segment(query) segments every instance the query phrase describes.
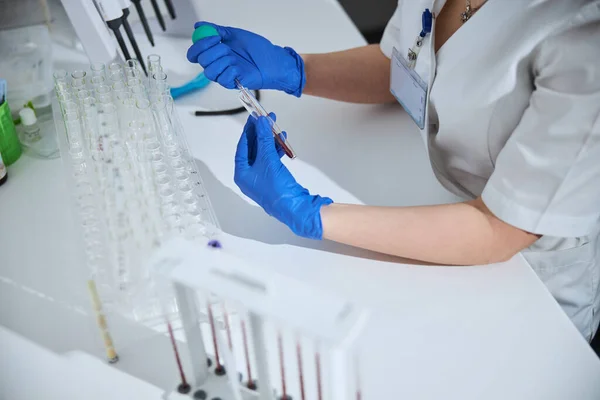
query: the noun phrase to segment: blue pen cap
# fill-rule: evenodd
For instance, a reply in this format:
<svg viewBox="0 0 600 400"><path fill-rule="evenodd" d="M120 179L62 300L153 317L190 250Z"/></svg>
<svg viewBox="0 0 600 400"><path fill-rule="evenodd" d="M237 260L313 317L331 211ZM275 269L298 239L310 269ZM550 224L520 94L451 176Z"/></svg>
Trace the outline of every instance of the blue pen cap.
<svg viewBox="0 0 600 400"><path fill-rule="evenodd" d="M433 16L429 9L427 9L423 12L422 17L422 30L420 34L421 37L425 37L427 34L431 33Z"/></svg>

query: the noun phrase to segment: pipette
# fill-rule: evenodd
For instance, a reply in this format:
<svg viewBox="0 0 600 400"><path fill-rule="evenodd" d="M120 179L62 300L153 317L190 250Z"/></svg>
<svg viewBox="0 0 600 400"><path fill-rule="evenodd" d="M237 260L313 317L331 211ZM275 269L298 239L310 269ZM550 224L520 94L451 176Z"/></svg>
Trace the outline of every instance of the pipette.
<svg viewBox="0 0 600 400"><path fill-rule="evenodd" d="M146 75L147 75L146 67L143 61L142 55L128 21L128 17L130 13L129 6L130 8L131 4L129 0L119 0L123 15L122 16L122 22L127 36L139 62Z"/></svg>
<svg viewBox="0 0 600 400"><path fill-rule="evenodd" d="M112 31L126 60L131 58L131 57L119 29L123 23L123 12L118 2L111 0L96 0L96 3L101 14L107 25Z"/></svg>
<svg viewBox="0 0 600 400"><path fill-rule="evenodd" d="M166 27L164 19L161 13L161 11L158 5L157 0L150 0L156 17L158 22L160 26L163 31L166 31Z"/></svg>
<svg viewBox="0 0 600 400"><path fill-rule="evenodd" d="M169 16L170 14L171 19L176 19L176 15L175 10L173 5L172 0L165 0L165 4L168 10Z"/></svg>
<svg viewBox="0 0 600 400"><path fill-rule="evenodd" d="M153 36L146 17L144 10L141 4L141 0L131 0L131 1L135 6L139 17L142 24L147 37L151 45L154 47L154 41Z"/></svg>
<svg viewBox="0 0 600 400"><path fill-rule="evenodd" d="M292 159L296 158L296 155L280 127L277 124L269 115L267 111L262 106L250 91L246 88L236 79L235 83L239 91L239 98L245 108L253 117L258 118L259 116L263 116L267 118L271 126L274 137L277 142L281 147L287 156ZM209 25L201 25L193 31L192 40L194 43L201 39L211 36L217 36L218 34L215 28Z"/></svg>

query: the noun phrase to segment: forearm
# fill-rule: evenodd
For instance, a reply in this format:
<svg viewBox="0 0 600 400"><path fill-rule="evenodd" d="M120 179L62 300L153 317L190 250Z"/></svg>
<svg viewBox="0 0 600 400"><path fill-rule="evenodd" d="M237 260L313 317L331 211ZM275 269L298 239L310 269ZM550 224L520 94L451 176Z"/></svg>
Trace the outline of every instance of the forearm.
<svg viewBox="0 0 600 400"><path fill-rule="evenodd" d="M337 100L356 103L387 103L396 101L389 91L390 73L390 61L381 51L379 45L370 45L338 52L319 54L310 54L302 55L305 65L306 83L303 93L316 96Z"/></svg>
<svg viewBox="0 0 600 400"><path fill-rule="evenodd" d="M342 243L379 252L407 258L441 264L458 265L477 265L505 261L537 240L538 236L517 229L495 218L480 200L470 202L445 205L413 207L378 207L338 204L333 204L320 208L323 228L323 238Z"/></svg>

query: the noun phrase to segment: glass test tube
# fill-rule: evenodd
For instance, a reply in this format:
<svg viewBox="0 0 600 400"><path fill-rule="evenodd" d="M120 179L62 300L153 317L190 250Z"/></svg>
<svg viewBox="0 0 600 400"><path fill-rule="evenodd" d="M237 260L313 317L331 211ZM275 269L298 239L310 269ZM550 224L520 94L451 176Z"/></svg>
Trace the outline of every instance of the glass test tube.
<svg viewBox="0 0 600 400"><path fill-rule="evenodd" d="M125 77L122 65L118 63L111 63L109 66L108 72L108 76L111 82L124 81Z"/></svg>
<svg viewBox="0 0 600 400"><path fill-rule="evenodd" d="M95 97L98 103L102 103L107 104L112 103L112 90L110 86L106 85L103 84L98 86L94 89L95 95Z"/></svg>
<svg viewBox="0 0 600 400"><path fill-rule="evenodd" d="M106 68L104 63L98 62L90 64L90 68L92 77L100 76L104 77Z"/></svg>
<svg viewBox="0 0 600 400"><path fill-rule="evenodd" d="M93 76L91 79L92 87L95 88L101 85L103 85L107 83L104 75L96 75L98 76Z"/></svg>
<svg viewBox="0 0 600 400"><path fill-rule="evenodd" d="M64 70L60 69L58 70L57 70L53 73L53 77L55 85L55 89L56 89L58 95L69 91L68 73Z"/></svg>
<svg viewBox="0 0 600 400"><path fill-rule="evenodd" d="M244 87L236 80L236 84L239 90L239 98L243 105L250 114L256 118L263 116L267 118L271 126L274 137L277 142L282 148L287 156L293 160L296 156L286 137L284 137L283 132L276 122L271 119L266 111L249 90Z"/></svg>
<svg viewBox="0 0 600 400"><path fill-rule="evenodd" d="M161 58L159 55L155 54L151 54L147 56L148 73L148 77L147 79L149 87L152 79L152 75L160 70L162 70L161 63Z"/></svg>
<svg viewBox="0 0 600 400"><path fill-rule="evenodd" d="M92 93L86 89L81 89L83 90L78 91L76 95L78 103L80 110L83 110L83 106L84 100L92 95Z"/></svg>
<svg viewBox="0 0 600 400"><path fill-rule="evenodd" d="M164 94L169 95L169 86L167 82L167 75L162 69L152 74L152 78L150 87L152 91L154 91L160 94Z"/></svg>
<svg viewBox="0 0 600 400"><path fill-rule="evenodd" d="M86 83L86 75L87 75L86 71L80 70L76 70L71 73L71 87L75 89L85 89Z"/></svg>

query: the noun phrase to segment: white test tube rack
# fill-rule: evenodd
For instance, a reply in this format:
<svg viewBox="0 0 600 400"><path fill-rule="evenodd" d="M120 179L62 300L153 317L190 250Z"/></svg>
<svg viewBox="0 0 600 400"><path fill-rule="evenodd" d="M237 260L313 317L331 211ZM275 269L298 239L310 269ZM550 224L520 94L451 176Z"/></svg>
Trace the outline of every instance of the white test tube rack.
<svg viewBox="0 0 600 400"><path fill-rule="evenodd" d="M355 343L368 319L369 311L335 295L270 269L251 264L229 253L224 249L198 245L179 238L162 246L151 259L150 268L168 280L172 281L179 306L180 317L190 356L192 369L191 383L193 387L191 396L200 389L206 389L209 398L217 397L223 400L275 400L267 355L276 345L264 341L263 329L267 320L274 321L321 344L321 348L328 348L328 373L322 377L329 382L322 382L327 391L321 399L346 400L361 398L357 378ZM258 385L257 391L250 390L238 380L236 373L228 373L229 379L216 375L206 362L207 351L201 327L201 301L208 293L231 304L242 305L246 312L249 330L253 338L251 349L255 357ZM220 346L227 369L232 361L226 345L221 336Z"/></svg>

